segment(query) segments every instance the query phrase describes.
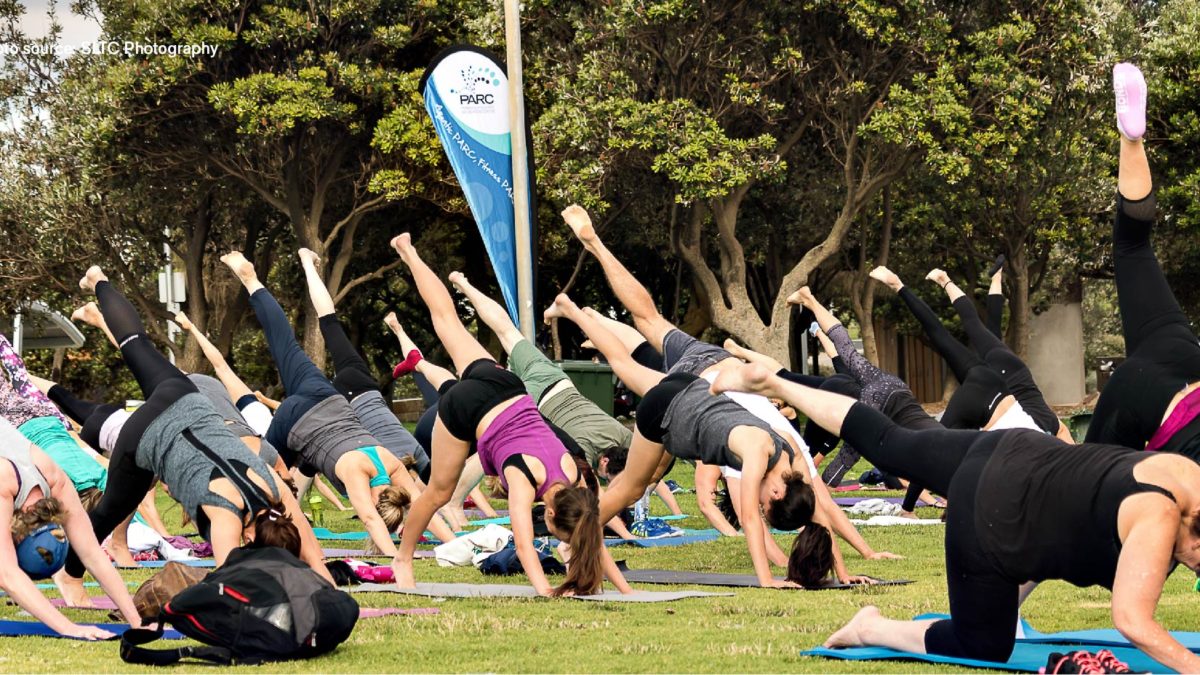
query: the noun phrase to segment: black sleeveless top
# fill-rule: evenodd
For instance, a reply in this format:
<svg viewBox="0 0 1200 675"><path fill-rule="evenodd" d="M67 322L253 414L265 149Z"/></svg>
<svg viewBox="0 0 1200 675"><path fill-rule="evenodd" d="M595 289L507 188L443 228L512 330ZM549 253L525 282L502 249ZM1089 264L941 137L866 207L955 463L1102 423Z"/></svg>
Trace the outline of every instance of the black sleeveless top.
<svg viewBox="0 0 1200 675"><path fill-rule="evenodd" d="M1069 445L1038 431L1007 431L983 469L975 497L975 524L981 547L1001 573L1014 583L1060 579L1082 587L1098 585L1111 590L1121 546L1117 530L1117 512L1124 498L1143 492L1157 492L1174 500L1174 496L1161 487L1137 482L1132 475L1135 465L1153 454L1121 447L1095 444Z"/></svg>

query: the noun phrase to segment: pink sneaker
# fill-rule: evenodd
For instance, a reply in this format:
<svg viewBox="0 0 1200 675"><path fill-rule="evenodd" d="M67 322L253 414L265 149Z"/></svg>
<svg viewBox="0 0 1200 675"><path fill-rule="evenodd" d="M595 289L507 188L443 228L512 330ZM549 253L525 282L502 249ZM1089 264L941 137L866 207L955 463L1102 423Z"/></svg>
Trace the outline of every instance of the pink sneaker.
<svg viewBox="0 0 1200 675"><path fill-rule="evenodd" d="M1143 75L1137 67L1129 63L1118 63L1113 70L1113 86L1115 98L1118 129L1123 136L1130 140L1139 140L1144 136L1146 126L1145 117L1147 89Z"/></svg>

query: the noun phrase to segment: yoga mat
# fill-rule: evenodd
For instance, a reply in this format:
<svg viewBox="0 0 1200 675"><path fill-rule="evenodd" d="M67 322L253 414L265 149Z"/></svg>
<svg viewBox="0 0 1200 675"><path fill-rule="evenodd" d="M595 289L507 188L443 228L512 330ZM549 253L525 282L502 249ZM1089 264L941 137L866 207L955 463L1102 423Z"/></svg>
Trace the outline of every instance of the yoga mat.
<svg viewBox="0 0 1200 675"><path fill-rule="evenodd" d="M323 556L327 558L390 558L391 556L377 553L369 554L361 549L327 548L323 548ZM414 552L414 559L432 559L436 556L433 550L427 550L419 549Z"/></svg>
<svg viewBox="0 0 1200 675"><path fill-rule="evenodd" d="M368 533L364 532L335 532L323 527L313 528L315 537L319 540L360 541L365 541L369 539ZM441 543L432 533L427 531L423 536L424 540L420 543L433 544L439 544ZM400 540L399 536L393 535L393 541L398 543Z"/></svg>
<svg viewBox="0 0 1200 675"><path fill-rule="evenodd" d="M677 515L655 516L650 517L655 518L665 521L674 521L683 520L689 518L690 516L686 514L681 514Z"/></svg>
<svg viewBox="0 0 1200 675"><path fill-rule="evenodd" d="M532 586L508 584L421 583L414 589L399 589L393 584L363 584L354 588L350 591L395 593L425 597L460 598L540 598ZM686 598L731 596L731 593L714 593L687 591L683 592L660 592L640 591L630 595L624 595L615 591L606 591L600 595L580 596L568 596L572 599L607 602L667 602Z"/></svg>
<svg viewBox="0 0 1200 675"><path fill-rule="evenodd" d="M215 560L211 559L190 559L177 561L189 567L206 568L216 568ZM138 561L138 567L143 568L161 568L165 567L168 561L162 560L154 561ZM119 569L137 569L133 568L123 567Z"/></svg>
<svg viewBox="0 0 1200 675"><path fill-rule="evenodd" d="M41 590L57 590L57 586L53 582L36 583L37 588ZM84 582L83 587L99 588L100 584L96 582ZM126 585L132 587L140 586L142 582L126 581ZM6 595L2 592L0 592L0 596Z"/></svg>
<svg viewBox="0 0 1200 675"><path fill-rule="evenodd" d="M634 545L643 548L670 547L686 545L712 541L719 539L720 535L715 531L706 531L687 532L682 536L651 539L636 539L632 540L614 539L605 539L606 546Z"/></svg>
<svg viewBox="0 0 1200 675"><path fill-rule="evenodd" d="M1033 644L1052 643L1077 645L1092 651L1102 648L1133 648L1131 643L1115 629L1093 629L1073 631L1066 631L1046 634L1039 632L1022 619L1025 636L1017 642ZM1170 631L1171 636L1189 650L1200 654L1200 632Z"/></svg>
<svg viewBox="0 0 1200 675"><path fill-rule="evenodd" d="M899 505L903 503L904 497L868 496L859 496L857 497L834 497L833 500L837 505L847 507L853 506L862 501L870 499L880 499L890 503ZM916 505L920 507L931 505L919 500Z"/></svg>
<svg viewBox="0 0 1200 675"><path fill-rule="evenodd" d="M631 570L622 562L618 563L626 580L632 583L663 584L684 584L727 587L760 587L757 577L751 574L732 574L650 569L644 570ZM875 579L876 584L843 584L829 578L826 584L819 587L790 590L841 590L874 586L885 586L906 585L913 582L909 580L883 580ZM776 580L783 580L784 577L775 576Z"/></svg>
<svg viewBox="0 0 1200 675"><path fill-rule="evenodd" d="M41 636L55 638L73 639L59 634L41 622L28 621L1 620L0 625L0 637ZM84 625L93 625L119 635L130 628L128 624L105 623L90 623ZM163 639L179 640L185 638L182 634L174 630L166 629L163 635Z"/></svg>
<svg viewBox="0 0 1200 675"><path fill-rule="evenodd" d="M852 518L850 522L857 526L885 527L898 526L933 526L946 524L940 518L926 519L920 519L908 518L900 516L893 516L875 515L865 519L856 519Z"/></svg>
<svg viewBox="0 0 1200 675"><path fill-rule="evenodd" d="M360 608L359 619L375 618L392 615L429 615L441 613L439 608ZM117 609L115 602L107 596L97 596L91 598L93 607L80 607L70 608L84 611L95 610L112 611ZM57 608L67 608L65 600L61 598L53 598L50 603Z"/></svg>
<svg viewBox="0 0 1200 675"><path fill-rule="evenodd" d="M467 521L470 526L485 526L491 524L504 526L512 524L510 516L503 516L501 517ZM665 521L676 521L688 518L689 516L685 514L680 515L652 516L650 517Z"/></svg>
<svg viewBox="0 0 1200 675"><path fill-rule="evenodd" d="M900 659L976 668L985 668L1006 671L1037 672L1045 666L1051 653L1064 653L1078 650L1080 645L1018 643L1008 661L1002 663L933 655L912 653L877 647L866 647L839 649L831 649L820 647L800 652L802 656L814 656L855 661ZM1127 648L1113 648L1115 657L1127 663L1133 672L1172 673L1176 672L1156 662L1138 650Z"/></svg>
<svg viewBox="0 0 1200 675"><path fill-rule="evenodd" d="M490 517L481 510L474 508L465 509L464 513L469 517ZM509 511L500 509L502 510L496 510L497 516L509 516Z"/></svg>

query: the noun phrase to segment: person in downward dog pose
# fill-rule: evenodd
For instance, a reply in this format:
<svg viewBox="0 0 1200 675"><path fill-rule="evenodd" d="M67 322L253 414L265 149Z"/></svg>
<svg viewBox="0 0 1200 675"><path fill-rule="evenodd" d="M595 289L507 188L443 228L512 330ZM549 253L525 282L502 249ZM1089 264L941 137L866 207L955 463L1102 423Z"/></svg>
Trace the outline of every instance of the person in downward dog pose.
<svg viewBox="0 0 1200 675"><path fill-rule="evenodd" d="M981 319L974 304L942 269L934 269L926 277L940 285L945 291L958 314L969 341L980 357L1002 376L1009 390L1024 411L1041 430L1056 435L1065 442L1074 443L1068 430L1046 402L1028 367Z"/></svg>
<svg viewBox="0 0 1200 675"><path fill-rule="evenodd" d="M609 362L617 376L642 399L638 407L635 431L625 469L611 483L601 502L601 516L608 518L641 497L646 487L661 476L673 458L703 461L706 465L727 466L740 471L741 514L754 514L762 510L767 523L780 530L804 529L799 538L813 557L827 559L841 581L854 580L845 568L838 548L833 544L827 512L817 509L813 485L809 482L815 473L806 454L794 447L786 431L772 427L731 398L708 396L709 381L690 373L678 372L666 375L637 364L616 336L561 293L546 313L547 318L563 317L576 323ZM763 587L791 587L817 584L831 569L811 570L812 577L795 581L779 581L771 574L770 563L786 564L787 556L775 546L761 518L747 517L741 521L756 576Z"/></svg>
<svg viewBox="0 0 1200 675"><path fill-rule="evenodd" d="M319 545L282 480L232 432L193 383L154 348L133 305L115 289L99 267L91 267L80 283L83 290L95 292L106 328L110 329L125 361L141 388L147 402L130 415L109 406L74 401L63 409L89 433L94 433L101 446L110 451L109 488L89 515L95 535L102 538L133 513L157 477L165 483L203 535L212 545L216 563L220 566L231 551L253 536L255 518L265 512L285 513L297 526L303 547L301 556L316 572L329 579ZM79 584L84 571L84 563L73 551L67 558L66 569L70 578Z"/></svg>
<svg viewBox="0 0 1200 675"><path fill-rule="evenodd" d="M533 587L542 595L597 594L605 576L623 593L632 592L604 544L594 475L590 487L582 487L590 470L584 461L573 458L542 417L520 378L501 367L462 325L448 290L419 256L406 233L392 240L393 246L411 272L417 290L430 311L434 329L452 359L461 379L445 390L439 402L433 435L429 487L413 504L411 519L413 527L406 528L394 565L399 587L414 587L412 559L422 525L450 499L474 444L485 474L498 477L507 490L517 555ZM570 546L570 557L565 583L556 589L548 584L533 542L532 504L541 499L546 505L546 523L551 532Z"/></svg>
<svg viewBox="0 0 1200 675"><path fill-rule="evenodd" d="M364 428L346 399L304 353L282 308L259 280L253 265L240 253L234 251L220 258L240 280L250 295L250 303L263 330L271 354L281 375L286 396L276 411L266 435L268 440L307 475L322 472L333 484L336 491L347 495L376 549L386 555L396 554L392 535L401 525L411 498L418 490L406 467ZM454 533L439 519L429 523L435 536L444 541L454 539Z"/></svg>
<svg viewBox="0 0 1200 675"><path fill-rule="evenodd" d="M848 439L876 466L949 495L945 548L951 619L900 621L885 619L876 607L867 606L825 643L829 647L877 646L912 652L1005 662L1013 651L1022 582L1060 579L1082 587L1097 585L1113 590L1113 621L1124 636L1156 660L1183 673L1200 670L1200 657L1180 645L1153 617L1166 578L1176 562L1200 572L1200 464L1168 453L1142 453L1114 446L1068 444L1039 430L1013 429L992 432L942 429L905 430L871 407L852 399L787 382L754 364L721 372L711 392L749 391L782 398L826 428Z"/></svg>
<svg viewBox="0 0 1200 675"><path fill-rule="evenodd" d="M17 605L61 635L91 640L116 637L111 633L98 627L74 624L41 594L32 580L51 577L63 566L69 549L87 570L92 573L132 627L140 626L141 622L126 585L99 544L72 482L53 460L6 421L0 419L0 530L10 534L0 537L0 587Z"/></svg>
<svg viewBox="0 0 1200 675"><path fill-rule="evenodd" d="M398 420L385 399L377 380L365 360L351 342L337 316L334 301L317 271L319 257L311 250L301 248L298 253L305 274L309 296L319 318L319 326L327 349L333 358L335 375L331 382L347 399L365 428L385 447L400 459L410 458L417 473L427 472L429 457L413 436Z"/></svg>
<svg viewBox="0 0 1200 675"><path fill-rule="evenodd" d="M1117 444L1139 450L1167 450L1200 459L1200 341L1177 301L1156 258L1150 236L1157 213L1150 169L1142 139L1145 132L1146 84L1139 70L1130 63L1116 65L1113 74L1120 142L1117 200L1113 236L1113 255L1118 301L1127 358L1112 375L1097 403L1085 441Z"/></svg>
<svg viewBox="0 0 1200 675"><path fill-rule="evenodd" d="M576 441L584 452L588 463L593 468L599 465L601 456L615 448L628 448L632 438L632 432L581 394L563 370L549 359L531 342L524 337L504 308L472 286L463 273L450 274L449 280L471 303L480 319L494 331L509 357L508 369L520 379L546 419ZM628 539L635 538L618 517L605 524L619 536Z"/></svg>

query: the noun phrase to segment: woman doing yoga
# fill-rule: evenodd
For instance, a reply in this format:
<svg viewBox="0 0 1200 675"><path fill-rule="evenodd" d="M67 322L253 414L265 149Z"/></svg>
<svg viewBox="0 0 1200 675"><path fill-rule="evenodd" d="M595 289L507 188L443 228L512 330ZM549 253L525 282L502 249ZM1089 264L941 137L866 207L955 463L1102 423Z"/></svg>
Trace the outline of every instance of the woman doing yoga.
<svg viewBox="0 0 1200 675"><path fill-rule="evenodd" d="M675 457L740 470L741 514L763 513L768 523L780 530L794 530L812 525L808 532L822 531L826 536L814 539L824 557L832 554L832 567L841 581L851 580L829 532L830 520L825 510L817 507L814 488L810 482L815 474L804 451L794 446L786 431L771 426L730 397L708 397L708 380L682 371L666 375L637 364L619 339L590 314L576 305L564 294L546 311L546 319L558 317L575 321L612 366L616 374L633 392L643 397L638 407L635 432L624 471L611 481L601 503L601 516L608 518L643 496L645 488L660 478ZM775 580L770 568L771 560L784 565L788 557L770 539L762 518L747 517L741 522L756 576L763 587L796 587L796 582ZM827 568L806 582L814 583L830 572Z"/></svg>
<svg viewBox="0 0 1200 675"><path fill-rule="evenodd" d="M364 428L345 397L313 363L301 348L283 309L258 279L254 266L241 253L233 252L220 258L240 280L250 295L250 303L261 326L281 377L286 396L276 411L266 435L268 440L307 475L322 473L331 481L337 491L347 495L376 549L386 555L394 555L396 549L391 535L402 525L411 496L419 492L405 465ZM433 534L443 541L453 540L454 534L440 519L431 523Z"/></svg>
<svg viewBox="0 0 1200 675"><path fill-rule="evenodd" d="M879 412L852 399L787 382L758 365L748 365L739 370L724 370L712 387L712 392L749 391L782 398L824 427L846 438L877 466L949 496L945 547L951 618L946 620L896 621L883 618L875 607L864 608L825 644L831 647L871 646L1000 662L1007 660L1014 646L1020 587L1024 582L1061 579L1082 587L1098 585L1111 589L1114 624L1133 644L1162 663L1183 672L1200 671L1200 658L1180 645L1154 619L1155 606L1175 561L1200 572L1200 464L1168 453L1145 454L1114 446L1070 445L1040 431L1017 429L989 432L962 430L905 430Z"/></svg>
<svg viewBox="0 0 1200 675"><path fill-rule="evenodd" d="M0 531L9 532L11 536L0 536L0 587L17 605L61 635L92 640L113 638L113 634L98 627L77 625L68 619L41 594L32 580L48 578L61 568L67 556L68 547L86 569L91 572L132 627L139 627L141 622L126 585L99 544L71 481L53 460L6 421L0 420Z"/></svg>
<svg viewBox="0 0 1200 675"><path fill-rule="evenodd" d="M474 445L486 475L497 476L507 491L517 556L533 587L542 595L599 593L605 576L624 593L632 592L603 543L600 513L595 488L581 487L588 469L583 461L576 461L543 420L520 378L501 367L462 325L449 292L434 272L422 261L406 233L392 240L392 245L412 273L415 286L430 312L434 329L461 376L458 382L443 390L433 431L432 467L428 489L412 504L412 525L419 527L450 499ZM555 589L548 584L533 542L532 504L541 499L546 505L546 523L552 533L569 545L571 553L565 584ZM400 549L393 563L400 587L414 587L412 558L421 530L406 527Z"/></svg>
<svg viewBox="0 0 1200 675"><path fill-rule="evenodd" d="M158 475L197 525L202 536L212 544L217 565L222 564L229 552L253 535L253 523L258 514L268 511L285 512L293 523L301 523L302 557L319 574L329 578L316 540L282 480L232 432L193 383L154 348L134 307L113 287L99 267L92 267L80 282L82 289L95 292L105 325L119 345L124 360L142 389L146 402L130 415L111 406L91 404L61 396L65 411L111 453L109 471L109 488L90 515L96 537L104 537L119 523L134 512ZM83 577L83 563L72 552L67 561L67 572L74 580Z"/></svg>
<svg viewBox="0 0 1200 675"><path fill-rule="evenodd" d="M1118 301L1127 358L1115 371L1099 398L1085 441L1113 443L1140 450L1168 450L1200 460L1200 342L1177 301L1156 258L1150 238L1157 211L1149 165L1142 139L1145 129L1146 84L1139 70L1128 63L1114 67L1118 125L1121 134L1116 214L1113 232L1113 255Z"/></svg>

